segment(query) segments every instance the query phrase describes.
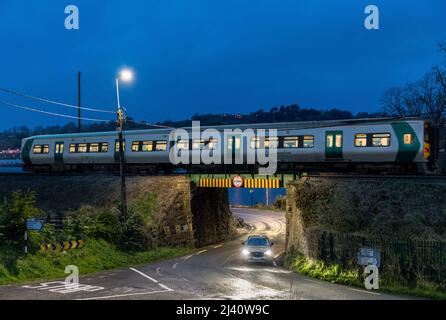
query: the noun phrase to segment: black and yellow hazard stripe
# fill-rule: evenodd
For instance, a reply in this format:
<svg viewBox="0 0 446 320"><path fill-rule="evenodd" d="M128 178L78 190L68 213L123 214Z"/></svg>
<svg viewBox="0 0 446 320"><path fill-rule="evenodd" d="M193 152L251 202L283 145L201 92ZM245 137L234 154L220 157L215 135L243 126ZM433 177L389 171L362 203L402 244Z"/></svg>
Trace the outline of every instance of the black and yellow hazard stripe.
<svg viewBox="0 0 446 320"><path fill-rule="evenodd" d="M246 179L244 182L244 188L255 189L263 188L276 189L282 187L280 179ZM204 188L232 188L232 179L214 179L208 178L206 179L199 179L199 187Z"/></svg>
<svg viewBox="0 0 446 320"><path fill-rule="evenodd" d="M72 249L80 249L84 248L86 243L85 240L74 240L72 241L66 241L57 243L43 244L40 245L40 252L50 252L54 251L56 252L60 252Z"/></svg>
<svg viewBox="0 0 446 320"><path fill-rule="evenodd" d="M232 186L232 180L230 179L200 179L199 183L199 187L206 188L231 188Z"/></svg>
<svg viewBox="0 0 446 320"><path fill-rule="evenodd" d="M256 189L261 188L265 188L274 189L281 188L281 180L277 179L249 179L245 180L245 188Z"/></svg>

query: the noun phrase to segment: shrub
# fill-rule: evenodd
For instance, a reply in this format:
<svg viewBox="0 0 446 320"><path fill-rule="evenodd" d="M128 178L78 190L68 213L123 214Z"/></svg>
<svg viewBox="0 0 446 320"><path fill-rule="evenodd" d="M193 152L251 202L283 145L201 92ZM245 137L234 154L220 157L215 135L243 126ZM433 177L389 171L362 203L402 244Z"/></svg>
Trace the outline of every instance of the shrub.
<svg viewBox="0 0 446 320"><path fill-rule="evenodd" d="M26 226L26 219L34 217L38 217L41 215L41 211L35 207L36 197L35 192L26 192L16 191L11 193L9 197L5 197L4 201L0 206L0 232L1 234L0 239L4 242L16 245L22 243Z"/></svg>

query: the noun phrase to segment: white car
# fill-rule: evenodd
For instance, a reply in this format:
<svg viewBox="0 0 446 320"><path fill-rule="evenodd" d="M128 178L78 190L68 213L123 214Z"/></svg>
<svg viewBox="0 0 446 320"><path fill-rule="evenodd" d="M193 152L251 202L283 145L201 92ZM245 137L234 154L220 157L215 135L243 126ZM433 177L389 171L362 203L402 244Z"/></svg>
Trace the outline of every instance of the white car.
<svg viewBox="0 0 446 320"><path fill-rule="evenodd" d="M273 254L272 247L274 243L270 241L268 237L259 235L253 235L248 237L246 241L242 242L243 249L242 250L242 257L245 262L273 262Z"/></svg>

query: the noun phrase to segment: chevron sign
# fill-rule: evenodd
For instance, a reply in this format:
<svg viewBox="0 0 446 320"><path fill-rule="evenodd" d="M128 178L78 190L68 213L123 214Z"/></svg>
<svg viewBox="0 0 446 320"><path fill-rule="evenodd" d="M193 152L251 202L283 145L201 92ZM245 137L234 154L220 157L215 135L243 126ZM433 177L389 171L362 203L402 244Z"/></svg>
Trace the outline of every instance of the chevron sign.
<svg viewBox="0 0 446 320"><path fill-rule="evenodd" d="M41 244L40 247L40 252L59 252L74 249L81 249L85 247L85 240L75 240L73 241L66 241L53 244Z"/></svg>

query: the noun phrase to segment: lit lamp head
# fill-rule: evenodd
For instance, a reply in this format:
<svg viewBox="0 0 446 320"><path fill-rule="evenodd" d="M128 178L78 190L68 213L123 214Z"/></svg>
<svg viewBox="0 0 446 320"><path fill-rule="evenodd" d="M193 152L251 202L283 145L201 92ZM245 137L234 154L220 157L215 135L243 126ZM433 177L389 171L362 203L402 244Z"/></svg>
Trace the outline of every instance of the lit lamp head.
<svg viewBox="0 0 446 320"><path fill-rule="evenodd" d="M133 71L129 69L124 69L119 72L119 79L125 82L130 82L133 80L134 74L133 76Z"/></svg>

